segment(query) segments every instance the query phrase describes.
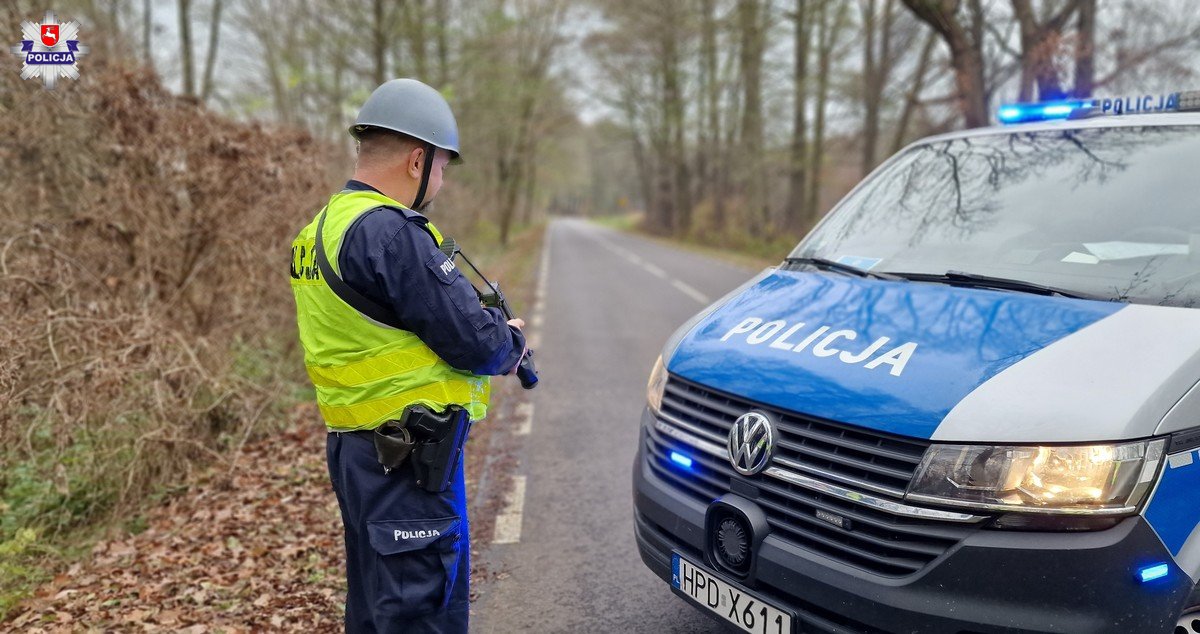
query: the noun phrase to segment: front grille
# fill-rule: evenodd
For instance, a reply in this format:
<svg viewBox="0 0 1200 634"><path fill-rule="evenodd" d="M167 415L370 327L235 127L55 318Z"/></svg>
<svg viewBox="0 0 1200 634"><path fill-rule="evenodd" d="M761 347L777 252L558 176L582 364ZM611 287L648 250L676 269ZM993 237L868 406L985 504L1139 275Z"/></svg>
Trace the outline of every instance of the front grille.
<svg viewBox="0 0 1200 634"><path fill-rule="evenodd" d="M651 468L659 477L705 505L729 491L735 479L752 485L760 491L756 502L764 509L775 536L800 547L875 574L894 577L913 574L976 529L976 524L908 517L762 474L749 477L736 473L726 459L702 452L672 436L651 428L645 441ZM733 420L751 409L767 412L776 420L776 451L771 465L834 486L861 491L898 503L927 446L927 442L877 433L868 430L762 406L671 376L665 391L660 422L723 449ZM683 472L670 462L671 449L686 451L693 460L692 470ZM816 517L819 510L850 520L849 531Z"/></svg>

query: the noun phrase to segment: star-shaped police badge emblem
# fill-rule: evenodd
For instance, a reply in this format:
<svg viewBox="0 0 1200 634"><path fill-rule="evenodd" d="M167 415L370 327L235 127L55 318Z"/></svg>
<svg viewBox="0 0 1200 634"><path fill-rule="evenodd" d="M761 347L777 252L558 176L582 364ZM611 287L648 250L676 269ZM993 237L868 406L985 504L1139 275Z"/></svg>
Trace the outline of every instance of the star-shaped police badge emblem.
<svg viewBox="0 0 1200 634"><path fill-rule="evenodd" d="M72 21L60 24L54 13L48 11L40 24L32 21L26 21L21 24L22 40L19 45L12 47L12 52L24 59L20 75L25 80L36 77L41 78L46 89L53 89L60 78L78 79L79 75L77 60L88 52L88 48L78 41L79 23Z"/></svg>

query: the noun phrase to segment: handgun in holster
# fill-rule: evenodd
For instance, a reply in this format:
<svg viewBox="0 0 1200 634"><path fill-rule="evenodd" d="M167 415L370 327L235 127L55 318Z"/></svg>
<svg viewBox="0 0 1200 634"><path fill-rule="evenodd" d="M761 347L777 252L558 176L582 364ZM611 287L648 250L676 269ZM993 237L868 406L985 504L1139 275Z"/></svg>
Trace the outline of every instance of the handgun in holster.
<svg viewBox="0 0 1200 634"><path fill-rule="evenodd" d="M417 484L428 492L439 493L446 490L457 466L469 431L470 421L468 412L459 405L451 405L443 412L435 412L423 405L414 405L406 408L400 420L388 421L378 429L375 438L377 456L386 473L402 464L405 459L411 459Z"/></svg>

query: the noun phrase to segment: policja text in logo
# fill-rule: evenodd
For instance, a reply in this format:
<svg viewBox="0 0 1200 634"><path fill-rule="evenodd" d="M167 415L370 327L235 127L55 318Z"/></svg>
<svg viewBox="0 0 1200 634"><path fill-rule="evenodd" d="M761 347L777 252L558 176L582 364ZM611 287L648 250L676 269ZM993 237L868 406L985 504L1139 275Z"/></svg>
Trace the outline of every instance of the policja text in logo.
<svg viewBox="0 0 1200 634"><path fill-rule="evenodd" d="M40 24L32 21L23 22L21 26L23 39L19 45L12 47L12 52L24 59L20 75L24 80L40 76L46 89L53 89L59 78L78 79L77 59L88 53L88 48L80 44L78 38L79 24L74 21L59 24L53 12L48 11Z"/></svg>

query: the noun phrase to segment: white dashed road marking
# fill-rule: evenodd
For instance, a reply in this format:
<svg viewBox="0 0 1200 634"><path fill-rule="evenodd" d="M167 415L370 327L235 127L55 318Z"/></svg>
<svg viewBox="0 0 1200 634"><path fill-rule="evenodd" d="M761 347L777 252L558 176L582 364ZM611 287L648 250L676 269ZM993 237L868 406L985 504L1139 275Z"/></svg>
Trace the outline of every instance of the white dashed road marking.
<svg viewBox="0 0 1200 634"><path fill-rule="evenodd" d="M527 436L531 432L534 409L533 402L524 402L517 405L516 412L518 419L518 426L516 432L517 436Z"/></svg>
<svg viewBox="0 0 1200 634"><path fill-rule="evenodd" d="M522 475L514 475L512 479L512 489L507 497L505 506L496 519L494 533L493 544L511 544L520 542L523 515L523 509L526 485L526 478Z"/></svg>
<svg viewBox="0 0 1200 634"><path fill-rule="evenodd" d="M705 295L691 286L679 280L672 280L671 285L698 302L705 305L711 303L711 300Z"/></svg>
<svg viewBox="0 0 1200 634"><path fill-rule="evenodd" d="M654 276L669 282L673 287L704 306L711 303L711 299L695 288L680 280L673 278L659 267L645 260L622 247L610 243L606 240L598 236L593 236L596 241L606 249L644 270Z"/></svg>
<svg viewBox="0 0 1200 634"><path fill-rule="evenodd" d="M667 273L660 268L654 265L649 263L645 263L642 268L650 273L655 276L664 279L668 279Z"/></svg>

